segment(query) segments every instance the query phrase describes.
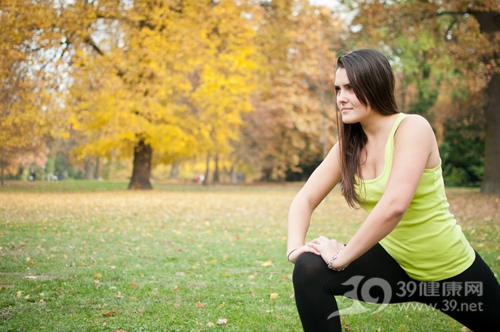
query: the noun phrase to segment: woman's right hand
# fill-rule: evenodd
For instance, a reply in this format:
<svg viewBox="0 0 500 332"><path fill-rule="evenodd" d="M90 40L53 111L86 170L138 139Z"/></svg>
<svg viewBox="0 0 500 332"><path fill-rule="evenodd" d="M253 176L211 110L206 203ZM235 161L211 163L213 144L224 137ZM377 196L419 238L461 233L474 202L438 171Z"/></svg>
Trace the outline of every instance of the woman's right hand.
<svg viewBox="0 0 500 332"><path fill-rule="evenodd" d="M293 250L292 251L288 256L288 260L292 263L295 263L298 257L302 254L308 252L318 255L320 255L319 251L307 245L303 245L303 246L297 248Z"/></svg>

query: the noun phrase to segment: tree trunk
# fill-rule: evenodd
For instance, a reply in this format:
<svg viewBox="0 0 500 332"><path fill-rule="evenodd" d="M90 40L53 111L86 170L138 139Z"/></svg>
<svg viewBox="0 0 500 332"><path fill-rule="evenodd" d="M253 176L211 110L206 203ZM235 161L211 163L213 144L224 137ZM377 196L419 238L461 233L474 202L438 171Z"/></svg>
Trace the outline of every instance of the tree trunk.
<svg viewBox="0 0 500 332"><path fill-rule="evenodd" d="M94 175L95 173L95 179L99 180L100 176L100 160L98 155L95 160L96 160L95 166L95 170Z"/></svg>
<svg viewBox="0 0 500 332"><path fill-rule="evenodd" d="M5 161L5 149L6 148L2 147L1 162L0 160L1 166L1 177L0 175L1 181L0 179L2 188L4 185L4 179Z"/></svg>
<svg viewBox="0 0 500 332"><path fill-rule="evenodd" d="M94 172L95 168L93 162L92 157L87 157L86 160L86 177L88 180L92 180L96 177L94 177Z"/></svg>
<svg viewBox="0 0 500 332"><path fill-rule="evenodd" d="M482 183L481 192L486 193L500 194L500 73L495 73L488 84L487 91L487 97L488 99L485 111L486 122L485 135L485 148L484 171L484 177Z"/></svg>
<svg viewBox="0 0 500 332"><path fill-rule="evenodd" d="M171 166L171 170L169 175L169 179L172 180L176 180L178 178L179 170L179 164L174 162Z"/></svg>
<svg viewBox="0 0 500 332"><path fill-rule="evenodd" d="M485 111L486 124L485 133L485 147L484 176L481 189L481 192L488 193L500 194L500 73L496 72L492 76L489 82L486 90L487 100ZM494 37L500 30L500 13L491 11L492 12L477 12L473 13L479 23L481 32L487 34L491 42L495 42ZM484 59L487 64L492 59ZM499 55L492 55L494 57Z"/></svg>
<svg viewBox="0 0 500 332"><path fill-rule="evenodd" d="M140 140L137 144L134 150L133 172L132 177L129 184L128 189L153 189L150 182L151 170L152 148L149 144L145 144L143 140Z"/></svg>
<svg viewBox="0 0 500 332"><path fill-rule="evenodd" d="M217 153L215 156L214 162L215 161L214 171L213 176L213 180L212 178L213 183L219 183L220 181L219 164L219 156Z"/></svg>
<svg viewBox="0 0 500 332"><path fill-rule="evenodd" d="M210 155L211 154L207 154L206 163L206 167L204 179L202 184L206 186L207 185L209 184L208 178L209 174Z"/></svg>

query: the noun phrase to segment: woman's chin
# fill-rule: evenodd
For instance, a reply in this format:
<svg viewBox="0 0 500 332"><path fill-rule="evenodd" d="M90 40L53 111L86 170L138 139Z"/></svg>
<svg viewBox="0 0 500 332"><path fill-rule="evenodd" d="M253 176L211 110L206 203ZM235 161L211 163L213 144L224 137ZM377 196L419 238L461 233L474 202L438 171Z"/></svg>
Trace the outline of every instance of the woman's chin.
<svg viewBox="0 0 500 332"><path fill-rule="evenodd" d="M349 116L344 116L344 114L341 118L343 123L346 124L353 124L359 122L357 121L351 117Z"/></svg>

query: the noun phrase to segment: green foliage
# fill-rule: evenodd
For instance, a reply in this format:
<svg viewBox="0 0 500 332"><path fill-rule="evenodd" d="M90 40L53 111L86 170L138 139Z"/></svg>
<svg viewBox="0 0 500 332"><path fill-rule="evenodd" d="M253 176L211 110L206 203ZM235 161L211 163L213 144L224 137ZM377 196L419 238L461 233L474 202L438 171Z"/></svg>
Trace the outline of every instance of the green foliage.
<svg viewBox="0 0 500 332"><path fill-rule="evenodd" d="M484 172L484 139L479 121L475 120L473 116L469 116L452 121L447 121L446 126L444 142L440 145L440 151L443 167L443 174L446 185L470 187L480 186Z"/></svg>

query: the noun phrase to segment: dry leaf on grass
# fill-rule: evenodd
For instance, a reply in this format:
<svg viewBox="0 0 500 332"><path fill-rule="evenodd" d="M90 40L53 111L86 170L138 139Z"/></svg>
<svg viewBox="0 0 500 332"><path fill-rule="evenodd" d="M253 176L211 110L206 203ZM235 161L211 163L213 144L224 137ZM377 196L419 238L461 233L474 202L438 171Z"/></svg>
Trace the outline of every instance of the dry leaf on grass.
<svg viewBox="0 0 500 332"><path fill-rule="evenodd" d="M227 325L227 319L225 318L220 318L222 319L218 319L217 324L218 325L224 326Z"/></svg>
<svg viewBox="0 0 500 332"><path fill-rule="evenodd" d="M271 265L273 265L271 260L268 260L260 265L263 267L273 266Z"/></svg>

